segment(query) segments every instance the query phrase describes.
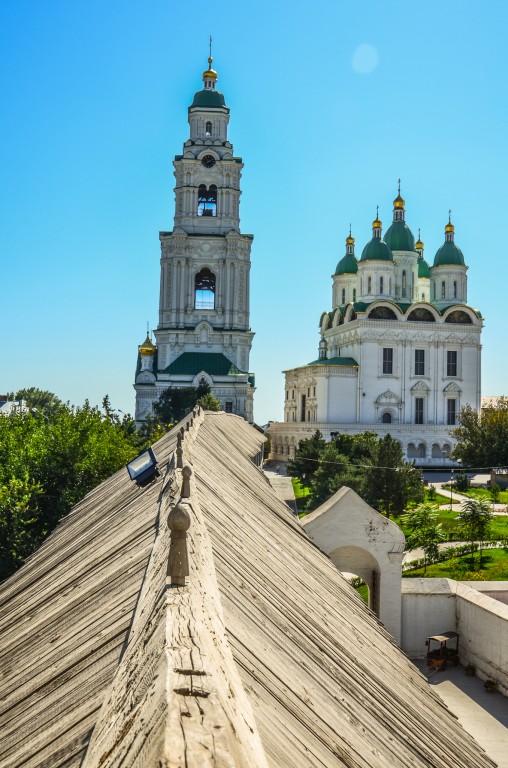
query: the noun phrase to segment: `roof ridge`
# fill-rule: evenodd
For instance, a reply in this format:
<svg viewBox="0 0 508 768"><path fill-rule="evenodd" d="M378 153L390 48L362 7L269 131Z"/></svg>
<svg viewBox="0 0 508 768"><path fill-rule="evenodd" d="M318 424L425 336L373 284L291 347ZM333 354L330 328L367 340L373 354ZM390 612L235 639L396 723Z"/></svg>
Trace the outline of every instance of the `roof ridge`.
<svg viewBox="0 0 508 768"><path fill-rule="evenodd" d="M226 768L269 768L249 701L243 687L224 629L224 621L210 539L194 488L190 466L181 469L184 457L189 461L193 443L205 418L204 411L200 408L192 412L179 430L178 446L169 460L163 488L157 501L159 509L157 531L126 647L99 715L82 768L108 768L134 759L146 765L163 764L169 755L174 764L189 765L216 761ZM188 534L174 522L174 516L187 516ZM188 583L182 587L175 576L175 567L182 573L189 573ZM181 556L186 534L189 539L188 556Z"/></svg>

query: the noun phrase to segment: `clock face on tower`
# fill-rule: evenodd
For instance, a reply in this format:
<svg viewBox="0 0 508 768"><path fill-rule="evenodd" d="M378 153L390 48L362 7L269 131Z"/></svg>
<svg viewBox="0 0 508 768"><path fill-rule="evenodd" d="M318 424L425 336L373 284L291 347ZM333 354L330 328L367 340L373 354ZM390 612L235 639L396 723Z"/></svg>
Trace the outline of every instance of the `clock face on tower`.
<svg viewBox="0 0 508 768"><path fill-rule="evenodd" d="M205 155L202 159L202 163L205 168L211 168L215 165L216 161L214 157L210 155Z"/></svg>

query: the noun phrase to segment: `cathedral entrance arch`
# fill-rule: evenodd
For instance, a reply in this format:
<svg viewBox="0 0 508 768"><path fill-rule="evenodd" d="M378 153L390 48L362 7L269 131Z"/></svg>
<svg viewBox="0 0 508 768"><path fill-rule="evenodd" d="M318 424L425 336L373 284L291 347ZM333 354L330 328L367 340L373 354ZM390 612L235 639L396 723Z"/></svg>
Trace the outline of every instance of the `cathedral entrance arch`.
<svg viewBox="0 0 508 768"><path fill-rule="evenodd" d="M369 587L369 605L398 643L400 643L402 561L406 539L401 530L396 524L373 509L350 488L343 487L317 509L302 519L301 525L318 547L328 556L339 571L361 577Z"/></svg>

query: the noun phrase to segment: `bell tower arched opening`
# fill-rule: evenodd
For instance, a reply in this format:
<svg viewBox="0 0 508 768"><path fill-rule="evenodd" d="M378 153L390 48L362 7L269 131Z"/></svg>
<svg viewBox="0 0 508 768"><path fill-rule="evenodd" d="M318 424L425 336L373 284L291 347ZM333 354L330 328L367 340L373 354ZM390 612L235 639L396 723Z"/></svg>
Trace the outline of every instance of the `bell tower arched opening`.
<svg viewBox="0 0 508 768"><path fill-rule="evenodd" d="M195 309L215 309L215 293L216 279L214 274L207 268L203 268L195 277L195 301L194 305Z"/></svg>

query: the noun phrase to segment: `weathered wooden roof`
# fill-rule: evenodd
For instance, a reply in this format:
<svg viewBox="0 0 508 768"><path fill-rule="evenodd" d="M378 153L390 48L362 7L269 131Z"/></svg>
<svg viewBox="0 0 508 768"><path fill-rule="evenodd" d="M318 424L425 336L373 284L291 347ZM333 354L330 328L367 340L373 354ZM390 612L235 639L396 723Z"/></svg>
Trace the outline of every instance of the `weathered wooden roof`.
<svg viewBox="0 0 508 768"><path fill-rule="evenodd" d="M155 446L164 477L140 492L122 470L81 501L24 567L0 588L0 764L5 768L32 766L154 766L201 765L378 768L490 766L494 765L459 725L328 559L315 547L252 461L264 438L237 416L207 413L186 433L184 458L193 468L189 541L190 576L187 588L167 589L165 574L169 537L164 517L178 498L178 473L171 462L176 444L175 430Z"/></svg>

